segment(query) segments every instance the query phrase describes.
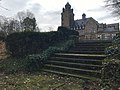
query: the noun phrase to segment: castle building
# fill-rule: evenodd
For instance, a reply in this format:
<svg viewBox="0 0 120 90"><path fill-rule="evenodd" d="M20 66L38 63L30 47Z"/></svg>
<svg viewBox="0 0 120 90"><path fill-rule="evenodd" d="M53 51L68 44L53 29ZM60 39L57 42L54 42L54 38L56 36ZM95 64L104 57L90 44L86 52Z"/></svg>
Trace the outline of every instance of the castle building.
<svg viewBox="0 0 120 90"><path fill-rule="evenodd" d="M119 23L109 24L98 23L98 21L97 21L93 18L92 17L86 18L86 14L84 12L82 15L82 19L80 19L74 20L74 16L73 9L72 9L70 4L68 2L65 6L65 8L63 8L61 15L61 26L66 27L72 30L75 30L79 32L79 38L83 40L85 39L86 40L111 40L116 34L120 32L119 29Z"/></svg>

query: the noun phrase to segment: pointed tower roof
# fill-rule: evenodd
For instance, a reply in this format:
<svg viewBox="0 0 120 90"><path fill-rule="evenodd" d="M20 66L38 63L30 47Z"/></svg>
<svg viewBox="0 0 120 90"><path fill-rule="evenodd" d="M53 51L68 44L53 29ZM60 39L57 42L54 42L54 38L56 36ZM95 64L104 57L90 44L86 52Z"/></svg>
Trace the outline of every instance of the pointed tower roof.
<svg viewBox="0 0 120 90"><path fill-rule="evenodd" d="M67 4L65 6L66 9L70 9L71 7L71 6L68 1Z"/></svg>

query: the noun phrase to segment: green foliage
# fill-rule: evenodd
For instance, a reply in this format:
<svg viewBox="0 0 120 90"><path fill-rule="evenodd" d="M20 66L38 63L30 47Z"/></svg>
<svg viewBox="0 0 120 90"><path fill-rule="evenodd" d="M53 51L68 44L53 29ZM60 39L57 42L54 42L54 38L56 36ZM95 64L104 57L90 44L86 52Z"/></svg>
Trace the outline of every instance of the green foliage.
<svg viewBox="0 0 120 90"><path fill-rule="evenodd" d="M64 36L62 37L67 38L71 36L72 35L80 36L79 35L79 33L77 31L68 29L69 28L64 27L60 26L62 27L58 27L58 32L59 32Z"/></svg>
<svg viewBox="0 0 120 90"><path fill-rule="evenodd" d="M46 49L49 45L49 40L48 42L49 35L48 37L45 33L29 32L22 32L20 33L14 33L9 35L6 40L6 45L8 50L13 57L19 57L26 56L30 54L36 53L40 53L41 51Z"/></svg>
<svg viewBox="0 0 120 90"><path fill-rule="evenodd" d="M6 36L3 31L0 31L0 40L5 40Z"/></svg>
<svg viewBox="0 0 120 90"><path fill-rule="evenodd" d="M75 45L75 43L77 40L78 39L76 35L77 35L77 33L73 33L66 35L65 36L66 32L62 31L59 31L55 32L48 32L44 33L36 32L28 32L14 33L7 36L6 43L7 48L9 51L11 55L11 56L19 58L21 57L24 58L24 59L20 61L15 60L17 62L16 66L19 62L21 62L23 66L20 65L20 67L21 70L29 72L37 71L41 70L41 69L44 65L44 64L50 56L56 52L65 51L63 50L68 50L71 46ZM13 68L12 72L16 71L15 72L19 69L16 67L14 69L14 64L13 66L14 70ZM11 67L11 65L7 64L7 65ZM77 32L75 31L69 31L72 32ZM8 71L10 71L9 68ZM23 57L27 57L25 58ZM5 66L4 68L6 68ZM14 59L13 61L14 62Z"/></svg>
<svg viewBox="0 0 120 90"><path fill-rule="evenodd" d="M43 69L44 63L46 63L48 58L56 52L64 51L67 50L74 45L75 45L75 42L72 40L68 40L68 41L64 43L59 47L60 46L57 47L53 46L55 47L50 47L44 51L43 52L42 54L37 54L29 55L26 57L27 63L26 61L27 65L26 66L28 67L26 67L27 71L31 72L32 71L39 71L42 67Z"/></svg>
<svg viewBox="0 0 120 90"><path fill-rule="evenodd" d="M41 70L42 67L43 69L44 63L43 65L43 60L42 60L40 55L39 54L37 55L31 55L27 56L25 60L26 60L25 65L26 63L25 67L25 71L30 72L36 72L37 70L37 72Z"/></svg>
<svg viewBox="0 0 120 90"><path fill-rule="evenodd" d="M26 61L27 65L26 66L26 71L32 72L35 71L33 72L37 71L40 71L42 67L43 69L44 65L44 64L49 57L56 51L57 51L57 48L55 47L50 47L46 50L42 52L44 53L40 54L36 54L28 55L26 58L27 63Z"/></svg>
<svg viewBox="0 0 120 90"><path fill-rule="evenodd" d="M24 57L31 54L36 54L40 53L44 50L48 48L48 47L60 42L67 40L68 40L71 35L77 35L76 31L68 30L64 29L60 29L60 30L56 32L57 31L51 32L42 33L38 32L26 32L14 33L7 36L6 43L7 48L10 53L13 57ZM70 31L71 33L71 34L69 33Z"/></svg>
<svg viewBox="0 0 120 90"><path fill-rule="evenodd" d="M108 87L109 89L108 90L112 89L113 90L117 90L118 86L119 88L120 82L120 61L118 60L112 59L112 60L108 62L103 65L102 74L102 86L104 87ZM106 88L105 90L107 90Z"/></svg>
<svg viewBox="0 0 120 90"><path fill-rule="evenodd" d="M113 90L117 90L120 84L120 33L118 34L113 38L112 45L110 47L106 48L106 51L107 57L104 61L103 63L102 76L102 83L101 81L102 85L100 85L106 89L104 90L111 90L109 89Z"/></svg>
<svg viewBox="0 0 120 90"><path fill-rule="evenodd" d="M25 71L26 60L22 58L17 59L19 58L12 58L10 57L6 59L0 61L0 74L1 72L4 73L8 73L8 74L20 72L23 71L21 72Z"/></svg>
<svg viewBox="0 0 120 90"><path fill-rule="evenodd" d="M113 38L112 46L111 46L107 48L106 49L106 53L109 59L110 58L120 59L120 33L118 34L116 34L118 35Z"/></svg>
<svg viewBox="0 0 120 90"><path fill-rule="evenodd" d="M30 54L33 54L40 53L54 43L58 41L53 40L54 38L54 36L55 32L46 33L30 32L22 32L20 33L15 33L11 34L7 37L6 42L7 48L11 55L15 57L19 57L26 56Z"/></svg>
<svg viewBox="0 0 120 90"><path fill-rule="evenodd" d="M25 30L23 31L35 31L36 27L36 19L34 18L30 19L32 18L26 17L23 21L24 28Z"/></svg>

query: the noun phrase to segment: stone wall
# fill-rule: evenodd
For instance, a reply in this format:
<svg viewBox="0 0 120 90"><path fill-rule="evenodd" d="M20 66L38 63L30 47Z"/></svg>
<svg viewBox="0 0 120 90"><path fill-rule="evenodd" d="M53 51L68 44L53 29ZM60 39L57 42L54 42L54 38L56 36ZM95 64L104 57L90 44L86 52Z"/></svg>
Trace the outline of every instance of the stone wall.
<svg viewBox="0 0 120 90"><path fill-rule="evenodd" d="M0 41L0 59L3 59L7 57L7 55L6 46L4 41Z"/></svg>

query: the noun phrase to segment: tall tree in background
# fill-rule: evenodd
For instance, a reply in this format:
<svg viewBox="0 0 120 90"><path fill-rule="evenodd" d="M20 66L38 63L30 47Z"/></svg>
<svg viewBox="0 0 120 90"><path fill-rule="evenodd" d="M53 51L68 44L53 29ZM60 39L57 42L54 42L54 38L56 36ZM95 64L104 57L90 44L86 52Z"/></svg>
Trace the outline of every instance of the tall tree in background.
<svg viewBox="0 0 120 90"><path fill-rule="evenodd" d="M112 9L112 14L117 17L120 18L120 0L105 0L106 4L106 8L107 7L110 9Z"/></svg>
<svg viewBox="0 0 120 90"><path fill-rule="evenodd" d="M36 27L37 23L36 25L36 19L34 18L30 19L32 18L26 17L23 21L24 32L25 31L36 31Z"/></svg>
<svg viewBox="0 0 120 90"><path fill-rule="evenodd" d="M31 12L27 10L28 11L22 11L17 13L17 18L20 23L20 25L21 31L25 31L23 30L27 31L27 30L31 31L35 31L36 28L35 28L37 24L36 25L36 20L34 14Z"/></svg>
<svg viewBox="0 0 120 90"><path fill-rule="evenodd" d="M10 19L9 21L8 28L8 33L9 31L8 35L9 34L16 32L20 32L20 30L19 21L14 19Z"/></svg>
<svg viewBox="0 0 120 90"><path fill-rule="evenodd" d="M8 35L8 27L9 23L7 18L3 16L0 16L0 31L3 32L4 32L5 36Z"/></svg>
<svg viewBox="0 0 120 90"><path fill-rule="evenodd" d="M21 11L23 12L18 12L16 17L18 18L12 18L14 17L10 18L6 18L5 16L1 16L0 14L0 33L2 33L6 36L12 33L17 32L30 31L39 32L40 30L37 26L35 17L33 13L29 11Z"/></svg>
<svg viewBox="0 0 120 90"><path fill-rule="evenodd" d="M20 30L19 21L13 18L7 18L3 16L0 16L0 30L2 33L3 31L5 35L6 35L16 32L20 32Z"/></svg>

